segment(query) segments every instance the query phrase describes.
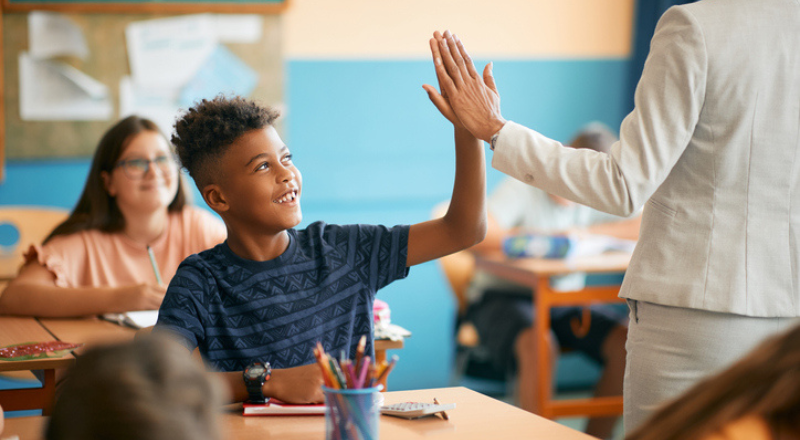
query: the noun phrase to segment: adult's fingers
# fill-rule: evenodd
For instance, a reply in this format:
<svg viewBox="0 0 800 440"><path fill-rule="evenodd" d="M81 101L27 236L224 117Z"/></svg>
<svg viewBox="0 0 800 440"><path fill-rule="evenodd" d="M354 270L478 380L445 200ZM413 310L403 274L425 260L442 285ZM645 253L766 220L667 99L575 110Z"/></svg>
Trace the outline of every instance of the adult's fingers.
<svg viewBox="0 0 800 440"><path fill-rule="evenodd" d="M448 88L452 93L455 89L455 86L451 78L444 67L440 50L440 45L437 39L433 38L429 41L435 69L441 93L446 96L448 93Z"/></svg>
<svg viewBox="0 0 800 440"><path fill-rule="evenodd" d="M460 51L457 45L457 43L453 35L447 30L446 30L444 34L444 39L456 66L462 78L466 78L470 75Z"/></svg>
<svg viewBox="0 0 800 440"><path fill-rule="evenodd" d="M499 96L499 93L497 89L495 80L492 73L493 63L491 62L484 67L483 76L485 84L493 91Z"/></svg>
<svg viewBox="0 0 800 440"><path fill-rule="evenodd" d="M454 45L451 44L446 37L437 32L434 33L434 37L437 41L444 67L448 76L452 79L455 85L457 86L463 83L463 77L459 68L454 59L454 52L458 52ZM449 35L448 31L444 32Z"/></svg>
<svg viewBox="0 0 800 440"><path fill-rule="evenodd" d="M479 78L479 76L472 59L467 52L462 43L460 39L455 35L453 35L459 52L463 60L469 75L474 78Z"/></svg>

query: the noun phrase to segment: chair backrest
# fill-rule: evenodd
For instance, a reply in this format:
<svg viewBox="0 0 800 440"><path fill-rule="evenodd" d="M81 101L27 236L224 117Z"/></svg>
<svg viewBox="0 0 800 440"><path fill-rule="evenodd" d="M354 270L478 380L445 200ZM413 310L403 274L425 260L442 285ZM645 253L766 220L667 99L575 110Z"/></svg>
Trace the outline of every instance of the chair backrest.
<svg viewBox="0 0 800 440"><path fill-rule="evenodd" d="M440 258L438 261L456 299L458 303L458 311L460 317L465 314L468 304L466 293L474 273L475 263L473 255L468 251L462 251Z"/></svg>
<svg viewBox="0 0 800 440"><path fill-rule="evenodd" d="M475 266L474 257L470 251L466 250L442 257L437 260L458 304L455 334L457 343L464 347L473 347L479 344L477 332L471 323L461 320L465 317L468 305L467 290L474 274ZM444 216L448 205L446 201L437 205L432 211L432 218L438 218Z"/></svg>
<svg viewBox="0 0 800 440"><path fill-rule="evenodd" d="M68 217L69 211L59 208L55 208L35 206L0 206L0 281L14 278L23 262L23 254L31 244L40 244L54 228Z"/></svg>
<svg viewBox="0 0 800 440"><path fill-rule="evenodd" d="M458 316L461 317L465 314L468 304L466 292L474 274L474 269L475 265L474 258L471 252L465 250L442 257L437 260L450 286L458 305ZM431 214L431 218L440 218L446 213L448 206L448 202L441 202L434 207Z"/></svg>

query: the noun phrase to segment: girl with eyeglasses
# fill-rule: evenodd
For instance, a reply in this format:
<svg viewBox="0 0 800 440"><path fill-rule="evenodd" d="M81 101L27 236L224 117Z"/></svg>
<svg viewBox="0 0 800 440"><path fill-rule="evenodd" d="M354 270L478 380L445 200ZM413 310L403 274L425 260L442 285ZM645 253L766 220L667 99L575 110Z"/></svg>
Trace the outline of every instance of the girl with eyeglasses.
<svg viewBox="0 0 800 440"><path fill-rule="evenodd" d="M223 223L208 212L189 205L188 196L170 145L153 122L136 116L131 116L122 120L106 132L96 150L82 195L70 216L53 230L41 245L31 245L19 274L8 286L0 297L0 313L44 317L70 317L159 308L169 282L184 258L224 241L226 233Z"/></svg>

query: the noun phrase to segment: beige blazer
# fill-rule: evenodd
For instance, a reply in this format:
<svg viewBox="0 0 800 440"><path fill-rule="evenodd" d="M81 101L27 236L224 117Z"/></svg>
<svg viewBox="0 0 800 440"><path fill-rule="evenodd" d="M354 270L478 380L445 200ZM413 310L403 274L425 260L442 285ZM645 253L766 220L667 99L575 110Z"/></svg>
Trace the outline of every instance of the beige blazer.
<svg viewBox="0 0 800 440"><path fill-rule="evenodd" d="M635 109L623 121L619 140L608 154L565 148L559 143L511 121L499 132L492 167L532 185L612 214L627 216L645 205L640 239L621 290L622 297L675 306L763 317L800 317L800 103L800 0L706 0L669 9L659 22L635 97Z"/></svg>

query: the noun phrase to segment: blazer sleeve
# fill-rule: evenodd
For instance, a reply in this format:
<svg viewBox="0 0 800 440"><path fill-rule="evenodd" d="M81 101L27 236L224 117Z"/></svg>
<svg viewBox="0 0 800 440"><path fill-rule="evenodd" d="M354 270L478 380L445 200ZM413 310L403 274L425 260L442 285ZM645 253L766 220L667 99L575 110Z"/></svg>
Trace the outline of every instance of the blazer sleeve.
<svg viewBox="0 0 800 440"><path fill-rule="evenodd" d="M622 122L619 141L613 145L608 155L590 150L566 148L560 143L510 120L499 133L492 162L493 167L523 182L602 211L621 216L628 216L639 210L666 178L690 142L703 106L707 72L707 56L702 30L697 21L686 9L679 6L670 8L659 21L635 96L635 108Z"/></svg>

